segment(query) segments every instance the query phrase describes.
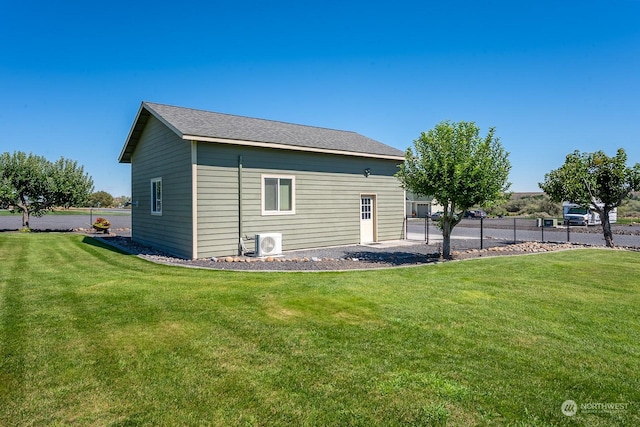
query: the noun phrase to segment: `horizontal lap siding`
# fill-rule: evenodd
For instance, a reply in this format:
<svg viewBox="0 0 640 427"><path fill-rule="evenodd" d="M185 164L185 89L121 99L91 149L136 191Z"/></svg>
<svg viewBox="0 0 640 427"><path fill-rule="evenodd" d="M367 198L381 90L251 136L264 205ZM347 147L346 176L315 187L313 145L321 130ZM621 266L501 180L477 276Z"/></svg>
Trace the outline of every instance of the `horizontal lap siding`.
<svg viewBox="0 0 640 427"><path fill-rule="evenodd" d="M191 207L192 203L191 172L191 143L181 139L155 118L151 116L132 156L132 191L134 203L132 214L132 239L136 241L154 246L180 256L192 258L192 238L193 232ZM151 215L151 192L150 181L154 178L162 178L162 216Z"/></svg>
<svg viewBox="0 0 640 427"><path fill-rule="evenodd" d="M205 143L198 143L198 172L197 185L198 197L197 201L198 223L198 253L200 257L227 255L237 254L238 249L238 163L237 156L231 150L219 151L210 149L217 145Z"/></svg>
<svg viewBox="0 0 640 427"><path fill-rule="evenodd" d="M236 254L238 241L238 156L242 154L243 233L248 236L268 232L278 232L283 234L283 250L287 250L359 243L360 235L360 195L364 193L377 195L377 230L378 240L390 240L403 238L404 204L404 193L393 174L397 171L396 163L392 161L234 146L216 144L198 143L198 253L200 257ZM295 215L261 215L261 174L292 175L296 178ZM370 168L372 172L368 178L364 176L364 168Z"/></svg>

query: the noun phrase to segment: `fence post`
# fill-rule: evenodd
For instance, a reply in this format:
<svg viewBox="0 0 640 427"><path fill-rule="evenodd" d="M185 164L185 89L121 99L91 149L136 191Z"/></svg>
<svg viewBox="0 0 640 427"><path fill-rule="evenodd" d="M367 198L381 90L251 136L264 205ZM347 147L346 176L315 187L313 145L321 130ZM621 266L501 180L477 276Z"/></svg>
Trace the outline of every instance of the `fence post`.
<svg viewBox="0 0 640 427"><path fill-rule="evenodd" d="M427 246L429 243L429 231L428 218L429 217L425 216L425 239Z"/></svg>
<svg viewBox="0 0 640 427"><path fill-rule="evenodd" d="M483 223L484 219L482 216L480 219L480 248L482 251L483 247Z"/></svg>
<svg viewBox="0 0 640 427"><path fill-rule="evenodd" d="M567 242L570 242L570 224L568 220L567 223Z"/></svg>
<svg viewBox="0 0 640 427"><path fill-rule="evenodd" d="M405 215L405 217L403 221L403 228L404 238L407 239L408 239L408 219Z"/></svg>
<svg viewBox="0 0 640 427"><path fill-rule="evenodd" d="M544 242L544 220L543 218L541 225L541 242Z"/></svg>
<svg viewBox="0 0 640 427"><path fill-rule="evenodd" d="M513 225L513 236L514 234L513 243L515 244L517 243L516 234L516 218L514 218Z"/></svg>

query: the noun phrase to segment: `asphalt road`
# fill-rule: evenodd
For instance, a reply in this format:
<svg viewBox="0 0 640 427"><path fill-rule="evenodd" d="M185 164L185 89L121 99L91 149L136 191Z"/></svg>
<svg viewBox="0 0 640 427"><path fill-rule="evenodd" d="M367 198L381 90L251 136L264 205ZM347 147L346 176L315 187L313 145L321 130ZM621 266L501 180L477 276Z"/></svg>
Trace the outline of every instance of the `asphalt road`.
<svg viewBox="0 0 640 427"><path fill-rule="evenodd" d="M582 227L571 227L568 236L566 228L535 227L535 220L517 219L514 237L514 225L513 218L507 219L488 219L483 221L483 228L482 235L485 241L519 242L524 241L568 242L595 245L605 245L600 226ZM613 226L614 242L617 246L640 247L640 235L622 234L623 233L640 232L640 226L617 226ZM460 239L467 240L480 239L480 220L464 220L453 229L452 240ZM425 220L412 220L408 222L407 237L413 240L425 240ZM428 221L428 228L429 240L437 241L442 239L441 232L434 222Z"/></svg>
<svg viewBox="0 0 640 427"><path fill-rule="evenodd" d="M126 210L111 210L102 209L94 210L92 214L70 215L45 215L41 217L30 217L30 228L34 230L71 230L80 228L91 229L91 224L99 217L103 217L107 219L111 222L113 230L122 230L131 228L131 220L130 211ZM0 231L12 231L22 229L22 215L17 214L11 215L0 215ZM124 235L124 233L118 232L118 234Z"/></svg>

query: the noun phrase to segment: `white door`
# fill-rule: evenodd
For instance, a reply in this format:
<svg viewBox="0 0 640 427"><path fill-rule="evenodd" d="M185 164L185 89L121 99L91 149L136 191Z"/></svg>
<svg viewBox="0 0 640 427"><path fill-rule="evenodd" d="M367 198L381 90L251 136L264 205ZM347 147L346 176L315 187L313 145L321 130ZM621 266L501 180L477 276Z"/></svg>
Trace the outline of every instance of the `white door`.
<svg viewBox="0 0 640 427"><path fill-rule="evenodd" d="M370 243L375 241L374 225L375 213L375 200L374 196L361 196L360 219L360 243Z"/></svg>

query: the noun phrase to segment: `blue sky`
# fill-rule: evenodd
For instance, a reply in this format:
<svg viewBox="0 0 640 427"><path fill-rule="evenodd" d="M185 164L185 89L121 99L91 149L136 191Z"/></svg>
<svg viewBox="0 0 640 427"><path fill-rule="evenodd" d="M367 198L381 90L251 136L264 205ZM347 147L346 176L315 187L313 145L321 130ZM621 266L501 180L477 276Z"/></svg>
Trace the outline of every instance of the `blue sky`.
<svg viewBox="0 0 640 427"><path fill-rule="evenodd" d="M96 189L116 195L130 195L130 168L116 161L142 100L220 112L354 131L405 151L419 135L443 120L476 121L484 134L492 125L510 155L512 191L537 191L545 173L560 166L569 152L603 150L612 156L620 146L627 151L631 165L640 159L640 0L580 1L352 1L294 2L142 1L90 3L67 0L57 2L24 0L3 3L0 7L0 152L22 150L55 160L61 156L77 160L94 179Z"/></svg>

